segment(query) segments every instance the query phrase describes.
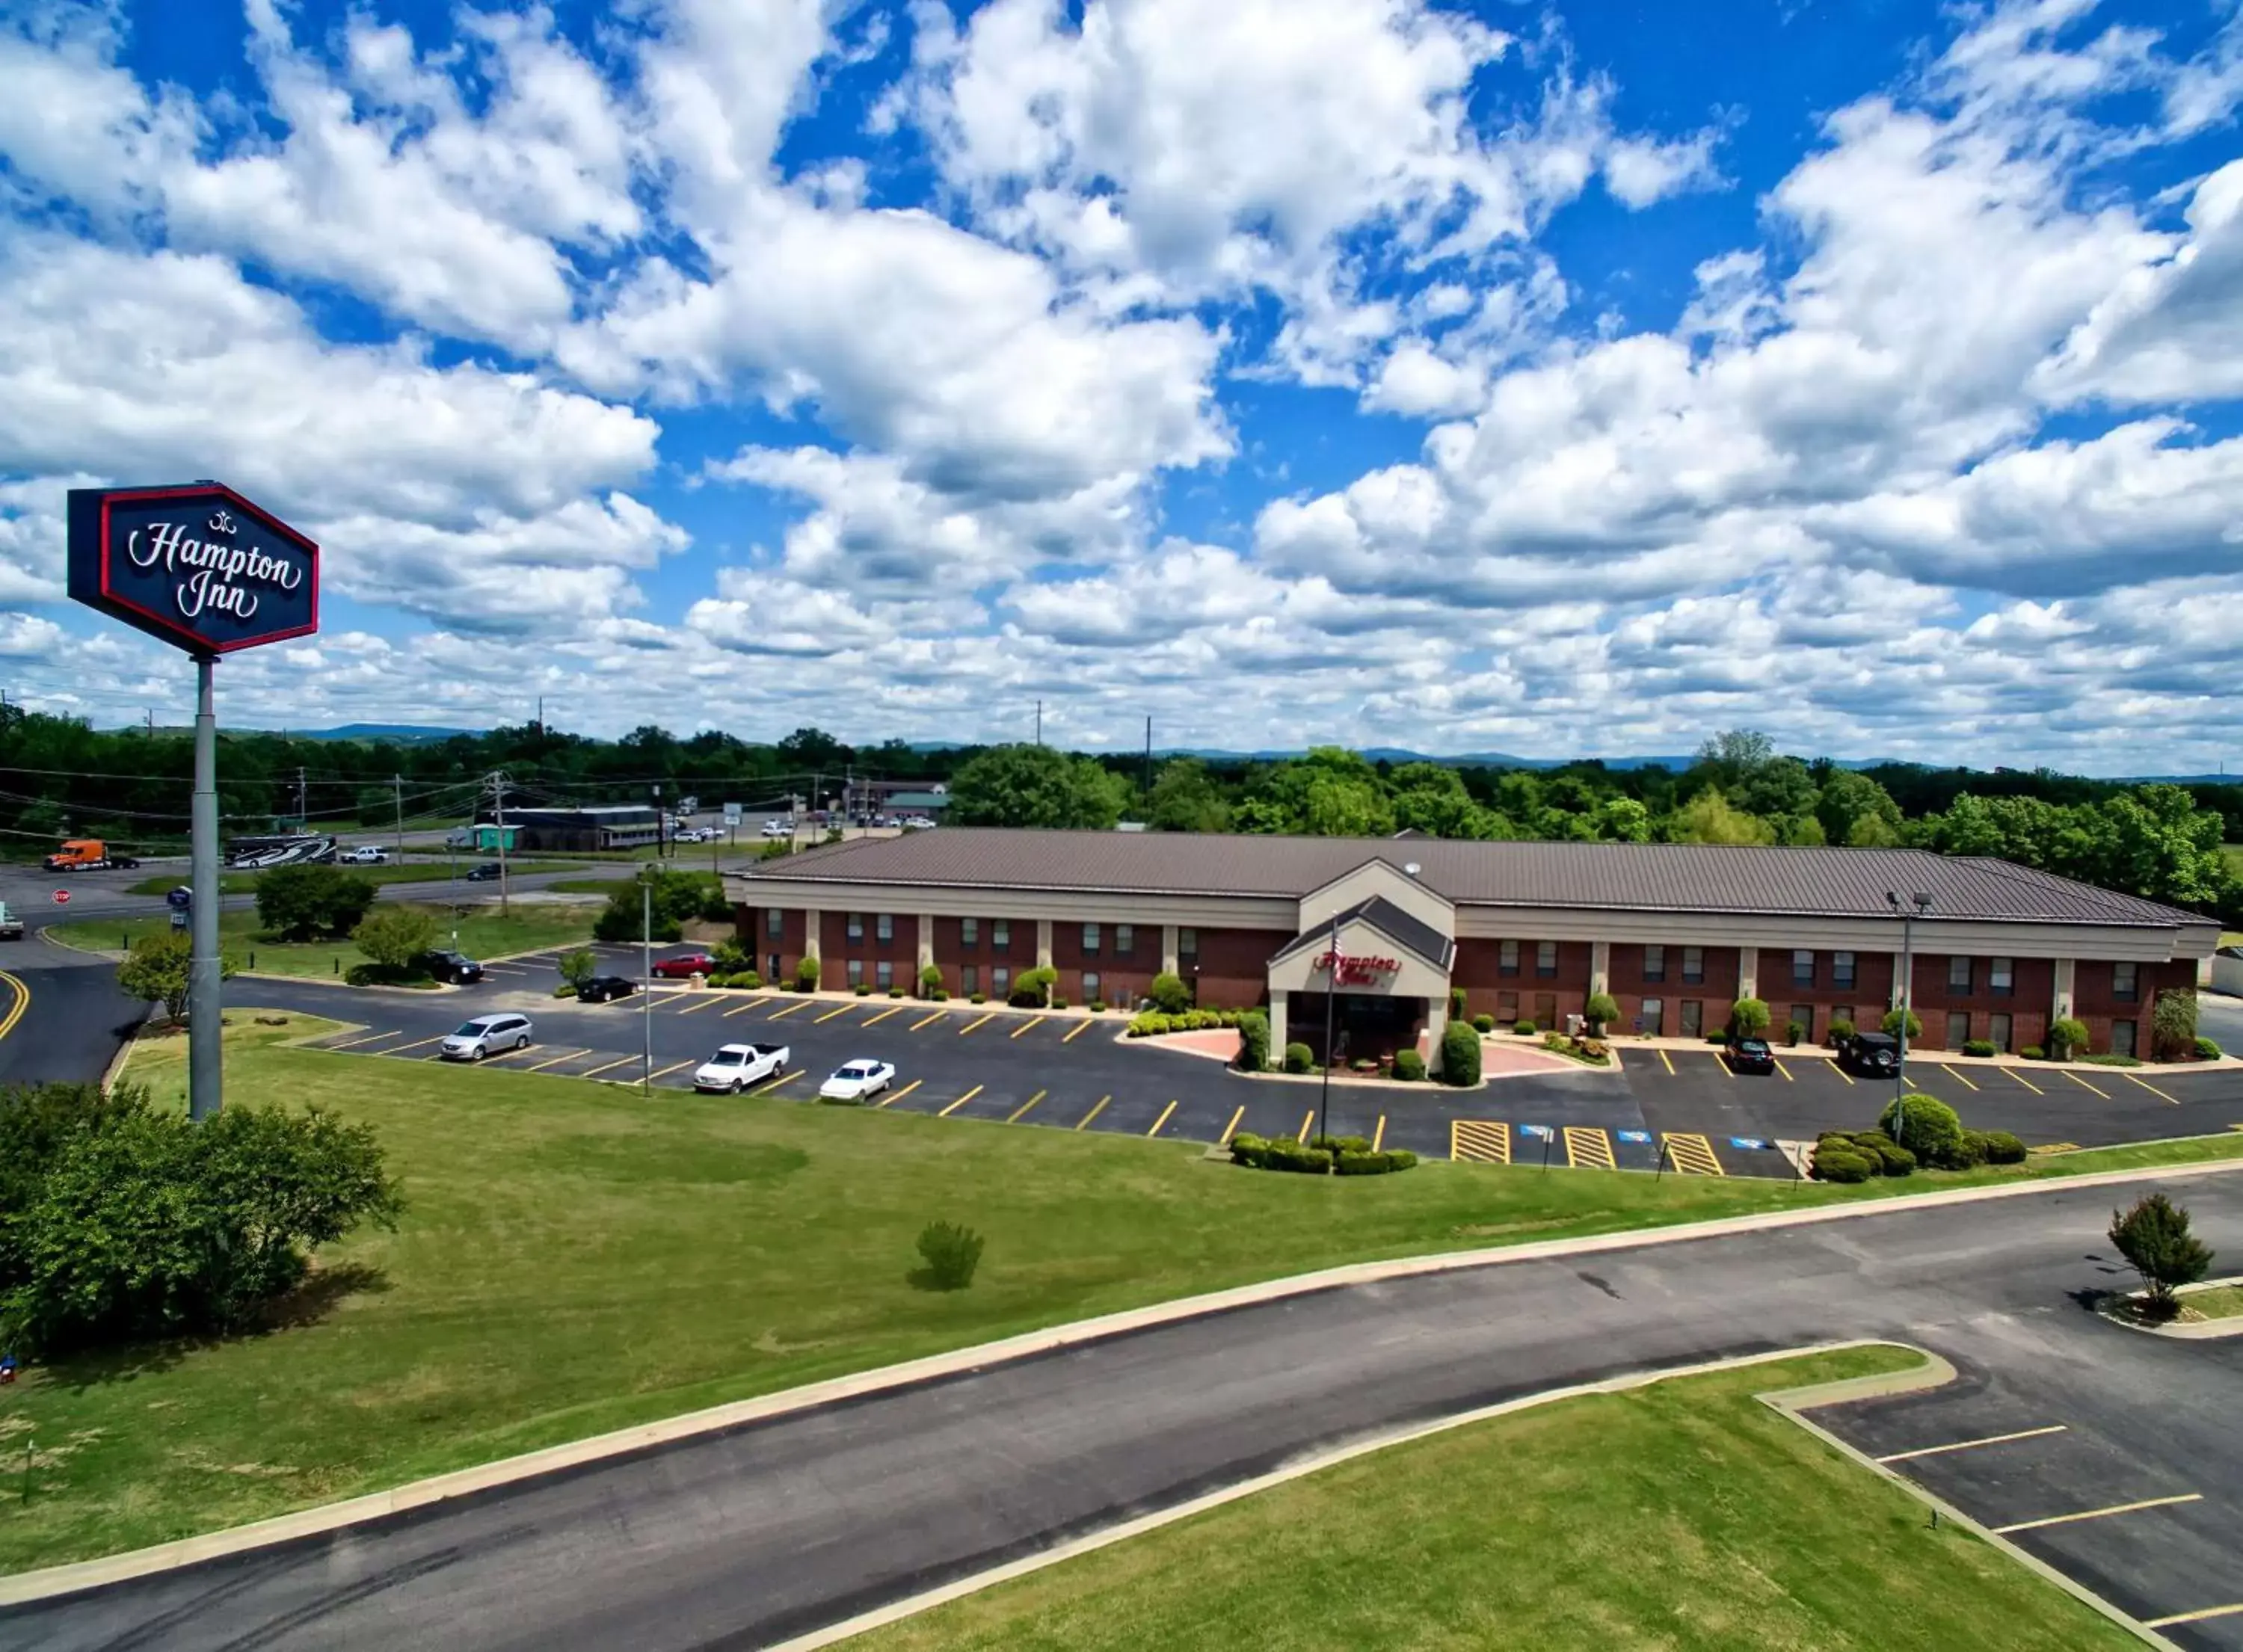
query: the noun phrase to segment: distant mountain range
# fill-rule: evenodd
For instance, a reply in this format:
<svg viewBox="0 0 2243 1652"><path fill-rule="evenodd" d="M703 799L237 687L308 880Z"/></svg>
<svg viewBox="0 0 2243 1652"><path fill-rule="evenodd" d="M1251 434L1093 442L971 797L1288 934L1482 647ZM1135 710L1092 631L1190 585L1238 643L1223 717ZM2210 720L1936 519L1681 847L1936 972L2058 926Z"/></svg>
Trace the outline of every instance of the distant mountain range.
<svg viewBox="0 0 2243 1652"><path fill-rule="evenodd" d="M428 743L461 736L474 736L488 731L414 725L359 723L323 729L288 730L298 737L330 741L385 741L408 744Z"/></svg>

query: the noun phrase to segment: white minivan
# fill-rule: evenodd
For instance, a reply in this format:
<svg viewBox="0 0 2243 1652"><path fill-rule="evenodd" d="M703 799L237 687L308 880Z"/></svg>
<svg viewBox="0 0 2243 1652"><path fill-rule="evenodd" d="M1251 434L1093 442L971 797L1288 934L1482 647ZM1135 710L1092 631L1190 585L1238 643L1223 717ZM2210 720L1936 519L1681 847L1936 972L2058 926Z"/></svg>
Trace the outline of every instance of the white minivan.
<svg viewBox="0 0 2243 1652"><path fill-rule="evenodd" d="M527 1048L532 1041L532 1025L528 1017L516 1013L492 1013L470 1019L441 1041L440 1053L446 1060L480 1060L490 1055Z"/></svg>

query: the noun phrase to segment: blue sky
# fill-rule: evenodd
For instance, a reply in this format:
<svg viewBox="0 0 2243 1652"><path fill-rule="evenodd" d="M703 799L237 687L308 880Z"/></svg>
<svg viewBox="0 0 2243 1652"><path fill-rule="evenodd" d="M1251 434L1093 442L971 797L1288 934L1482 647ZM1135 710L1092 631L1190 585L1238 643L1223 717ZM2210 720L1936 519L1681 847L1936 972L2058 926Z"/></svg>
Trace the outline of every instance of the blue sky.
<svg viewBox="0 0 2243 1652"><path fill-rule="evenodd" d="M543 695L562 725L608 734L650 720L768 738L809 722L859 739L1018 736L1042 700L1047 733L1074 743L1236 746L1346 742L1544 755L1674 750L1741 723L1803 751L2120 771L2209 769L2241 755L2231 642L2243 620L2242 13L2236 0L1429 6L1419 0L995 0L983 6L651 0L628 8L15 0L0 24L0 271L17 301L0 318L0 670L15 698L113 722L184 710L182 663L61 599L59 513L69 486L220 475L321 540L330 596L322 637L229 660L223 709L238 724L516 721Z"/></svg>

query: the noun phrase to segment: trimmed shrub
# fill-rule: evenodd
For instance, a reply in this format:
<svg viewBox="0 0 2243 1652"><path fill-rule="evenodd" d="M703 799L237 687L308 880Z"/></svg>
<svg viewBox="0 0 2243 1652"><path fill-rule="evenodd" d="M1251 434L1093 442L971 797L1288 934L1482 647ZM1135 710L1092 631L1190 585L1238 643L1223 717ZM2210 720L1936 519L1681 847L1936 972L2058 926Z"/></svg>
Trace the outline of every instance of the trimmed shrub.
<svg viewBox="0 0 2243 1652"><path fill-rule="evenodd" d="M1895 1008L1886 1013L1880 1022L1880 1029L1888 1035L1896 1037L1900 1035L1903 1012L1900 1008ZM1905 1012L1908 1038L1912 1040L1920 1038L1923 1029L1921 1018L1911 1009Z"/></svg>
<svg viewBox="0 0 2243 1652"><path fill-rule="evenodd" d="M1101 998L1093 998L1086 1007L1091 1014L1102 1014L1108 1010L1108 1004Z"/></svg>
<svg viewBox="0 0 2243 1652"><path fill-rule="evenodd" d="M1337 1174L1342 1176L1377 1175L1389 1173L1408 1168L1415 1163L1414 1155L1410 1155L1410 1165L1398 1162L1400 1155L1386 1152L1344 1152L1337 1156L1334 1167Z"/></svg>
<svg viewBox="0 0 2243 1652"><path fill-rule="evenodd" d="M987 1003L987 994L978 991L970 995L970 1003L977 1006L983 1005Z"/></svg>
<svg viewBox="0 0 2243 1652"><path fill-rule="evenodd" d="M1788 1046L1796 1046L1802 1043L1807 1035L1808 1029L1805 1024L1796 1019L1787 1022L1785 1039Z"/></svg>
<svg viewBox="0 0 2243 1652"><path fill-rule="evenodd" d="M1240 1069L1249 1071L1265 1071L1269 1064L1270 1027L1267 1019L1257 1011L1241 1016L1236 1026L1240 1035L1239 1048L1236 1060Z"/></svg>
<svg viewBox="0 0 2243 1652"><path fill-rule="evenodd" d="M1854 1133L1850 1139L1855 1148L1871 1161L1875 1173L1892 1177L1906 1177L1916 1168L1917 1161L1915 1153L1896 1143L1882 1131L1874 1130Z"/></svg>
<svg viewBox="0 0 2243 1652"><path fill-rule="evenodd" d="M1441 1042L1441 1083L1455 1087L1477 1086L1481 1078L1481 1044L1478 1033L1467 1024L1452 1021L1445 1027Z"/></svg>
<svg viewBox="0 0 2243 1652"><path fill-rule="evenodd" d="M1912 1152L1919 1163L1943 1168L1960 1168L1964 1147L1964 1131L1954 1109L1930 1096L1916 1094L1889 1103L1879 1118L1879 1126L1887 1136Z"/></svg>
<svg viewBox="0 0 2243 1652"><path fill-rule="evenodd" d="M2042 1046L2036 1044L2029 1044L2021 1047L2017 1052L2021 1058L2036 1061L2044 1059L2045 1053Z"/></svg>
<svg viewBox="0 0 2243 1652"><path fill-rule="evenodd" d="M551 992L551 997L557 999L568 999L576 997L579 990L576 984L564 981L556 986Z"/></svg>
<svg viewBox="0 0 2243 1652"><path fill-rule="evenodd" d="M1827 1027L1825 1043L1833 1046L1841 1039L1855 1036L1858 1031L1855 1022L1844 1017L1832 1019Z"/></svg>
<svg viewBox="0 0 2243 1652"><path fill-rule="evenodd" d="M2084 1056L2078 1058L2082 1064L2127 1068L2137 1067L2144 1064L2138 1058L2122 1054L2107 1052Z"/></svg>
<svg viewBox="0 0 2243 1652"><path fill-rule="evenodd" d="M1585 1006L1584 1019L1592 1036L1600 1036L1607 1026L1620 1019L1620 1009L1617 1000L1607 993L1593 993L1587 999Z"/></svg>
<svg viewBox="0 0 2243 1652"><path fill-rule="evenodd" d="M1997 1053L1997 1047L1990 1040L1980 1039L1969 1039L1963 1044L1963 1054L1975 1058L1991 1058Z"/></svg>
<svg viewBox="0 0 2243 1652"><path fill-rule="evenodd" d="M1815 1179L1839 1184L1855 1184L1868 1181L1873 1173L1870 1161L1857 1150L1833 1143L1828 1145L1818 1145L1811 1164L1811 1174Z"/></svg>
<svg viewBox="0 0 2243 1652"><path fill-rule="evenodd" d="M1496 1024L1493 1015L1483 1012L1472 1017L1472 1024L1477 1032L1485 1035L1493 1034Z"/></svg>
<svg viewBox="0 0 2243 1652"><path fill-rule="evenodd" d="M1768 1004L1759 997L1742 997L1734 1002L1728 1021L1728 1031L1734 1037L1741 1038L1764 1035L1771 1024L1771 1015Z"/></svg>
<svg viewBox="0 0 2243 1652"><path fill-rule="evenodd" d="M924 1263L919 1281L930 1288L948 1291L966 1288L971 1285L984 1249L985 1239L971 1229L954 1223L940 1221L928 1224L919 1236L916 1247Z"/></svg>
<svg viewBox="0 0 2243 1652"><path fill-rule="evenodd" d="M1548 1049L1563 1051L1570 1049L1573 1040L1570 1036L1561 1031L1553 1030L1542 1035L1544 1046Z"/></svg>
<svg viewBox="0 0 2243 1652"><path fill-rule="evenodd" d="M2198 1033L2199 1005L2194 989L2170 989L2158 992L2151 1017L2151 1053L2161 1063L2192 1058Z"/></svg>
<svg viewBox="0 0 2243 1652"><path fill-rule="evenodd" d="M805 957L798 962L795 973L795 991L805 993L814 991L818 985L820 974L820 959L812 957Z"/></svg>
<svg viewBox="0 0 2243 1652"><path fill-rule="evenodd" d="M765 984L759 972L751 970L734 977L733 985L751 990L761 990Z"/></svg>
<svg viewBox="0 0 2243 1652"><path fill-rule="evenodd" d="M1402 1171L1415 1167L1419 1161L1418 1156L1409 1149L1388 1150L1386 1156L1390 1162L1390 1168L1394 1171Z"/></svg>
<svg viewBox="0 0 2243 1652"><path fill-rule="evenodd" d="M1315 1064L1313 1052L1305 1043L1293 1042L1288 1044L1284 1050L1283 1061L1284 1071L1295 1074L1305 1074L1313 1071Z"/></svg>
<svg viewBox="0 0 2243 1652"><path fill-rule="evenodd" d="M1989 1131L1979 1133L1984 1149L1986 1163L1998 1165L2023 1164L2027 1158L2027 1149L2022 1140L2013 1133L2004 1131Z"/></svg>
<svg viewBox="0 0 2243 1652"><path fill-rule="evenodd" d="M1424 1059L1414 1048L1397 1051L1394 1058L1391 1076L1397 1080L1405 1082L1422 1082L1427 1075Z"/></svg>
<svg viewBox="0 0 2243 1652"><path fill-rule="evenodd" d="M717 973L731 974L744 970L751 965L751 955L744 949L737 939L727 939L715 947L711 954L711 979ZM596 962L586 948L585 956L588 961L587 977L596 969ZM562 961L564 970L568 961L565 957Z"/></svg>
<svg viewBox="0 0 2243 1652"><path fill-rule="evenodd" d="M2050 1026L2046 1041L2049 1058L2061 1062L2083 1055L2087 1051L2090 1041L2089 1031L2085 1023L2076 1018L2064 1017L2055 1021Z"/></svg>
<svg viewBox="0 0 2243 1652"><path fill-rule="evenodd" d="M870 994L872 989L871 984L861 980L855 984L852 990L855 995L860 997L865 997Z"/></svg>
<svg viewBox="0 0 2243 1652"><path fill-rule="evenodd" d="M888 989L886 996L892 999L901 999L906 996L904 988L899 985L892 985Z"/></svg>
<svg viewBox="0 0 2243 1652"><path fill-rule="evenodd" d="M924 997L933 996L943 986L943 977L940 967L932 963L922 968L919 973L918 983L920 994Z"/></svg>
<svg viewBox="0 0 2243 1652"><path fill-rule="evenodd" d="M1270 1144L1264 1156L1263 1168L1297 1173L1323 1175L1330 1173L1334 1156L1327 1151L1309 1148L1290 1138L1281 1138Z"/></svg>
<svg viewBox="0 0 2243 1652"><path fill-rule="evenodd" d="M1306 1145L1310 1148L1337 1154L1342 1152L1367 1152L1371 1150L1368 1138L1358 1136L1332 1137L1328 1134L1322 1134L1310 1138Z"/></svg>
<svg viewBox="0 0 2243 1652"><path fill-rule="evenodd" d="M932 995L932 1001L940 1003L948 1001L950 995L945 988L936 988Z"/></svg>
<svg viewBox="0 0 2243 1652"><path fill-rule="evenodd" d="M1190 1006L1190 991L1182 978L1173 972L1163 971L1154 977L1149 985L1147 995L1155 1008L1167 1014L1181 1013Z"/></svg>
<svg viewBox="0 0 2243 1652"><path fill-rule="evenodd" d="M1043 1007L1047 1004L1057 979L1056 970L1049 967L1038 967L1021 972L1012 983L1007 1003L1015 1007Z"/></svg>
<svg viewBox="0 0 2243 1652"><path fill-rule="evenodd" d="M1256 1168L1261 1167L1268 1145L1266 1139L1252 1132L1240 1132L1230 1138L1229 1148L1234 1162Z"/></svg>
<svg viewBox="0 0 2243 1652"><path fill-rule="evenodd" d="M2220 1045L2210 1037L2199 1035L2194 1040L2194 1054L2196 1058L2205 1060L2215 1060L2220 1058L2223 1052Z"/></svg>
<svg viewBox="0 0 2243 1652"><path fill-rule="evenodd" d="M1459 986L1451 986L1449 998L1449 1018L1460 1020L1467 1017L1466 990Z"/></svg>
<svg viewBox="0 0 2243 1652"><path fill-rule="evenodd" d="M1536 1023L1532 1019L1522 1018L1514 1023L1512 1030L1515 1035L1522 1037L1533 1037L1538 1031Z"/></svg>

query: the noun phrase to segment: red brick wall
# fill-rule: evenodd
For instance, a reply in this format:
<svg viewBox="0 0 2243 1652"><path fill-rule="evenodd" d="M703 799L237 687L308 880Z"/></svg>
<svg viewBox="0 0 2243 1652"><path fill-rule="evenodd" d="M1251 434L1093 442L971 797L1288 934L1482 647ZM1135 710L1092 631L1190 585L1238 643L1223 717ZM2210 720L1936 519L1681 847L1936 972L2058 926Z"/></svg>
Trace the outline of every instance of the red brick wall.
<svg viewBox="0 0 2243 1652"><path fill-rule="evenodd" d="M1891 953L1855 951L1854 985L1836 984L1835 950L1816 950L1812 984L1794 985L1792 949L1761 949L1759 957L1756 984L1761 998L1770 1007L1772 1037L1783 1038L1795 1005L1808 1010L1806 1039L1815 1044L1827 1041L1829 1024L1838 1011L1850 1010L1857 1025L1876 1026L1889 1009L1894 967Z"/></svg>
<svg viewBox="0 0 2243 1652"><path fill-rule="evenodd" d="M1100 974L1099 996L1104 1003L1133 1003L1146 991L1161 963L1162 927L1131 923L1131 947L1126 953L1118 950L1118 923L1101 920L1099 951L1085 953L1081 920L1053 923L1052 964L1058 974L1054 994L1079 1005L1088 1000L1081 977L1086 970Z"/></svg>
<svg viewBox="0 0 2243 1652"><path fill-rule="evenodd" d="M777 952L781 956L781 978L791 979L793 970L804 953L806 933L801 910L781 908L783 934L775 940L765 932L765 908L739 904L735 910L735 930L740 944L753 957L752 968L770 977L771 954Z"/></svg>
<svg viewBox="0 0 2243 1652"><path fill-rule="evenodd" d="M2138 997L2132 1000L2118 1000L2113 991L2113 965L2106 961L2081 960L2076 964L2074 984L2075 1015L2088 1026L2091 1052L2106 1052L2112 1048L2112 1026L2119 1020L2137 1021L2136 1052L2146 1060L2150 1052L2150 1019L2156 993L2165 990L2187 990L2195 984L2195 964L2191 961L2139 964L2137 970Z"/></svg>
<svg viewBox="0 0 2243 1652"><path fill-rule="evenodd" d="M1196 973L1190 957L1180 957L1179 970L1189 985L1196 979L1198 1004L1211 1008L1244 1008L1266 1001L1268 965L1270 957L1294 937L1290 932L1201 928L1197 931ZM1157 970L1159 957L1150 957L1151 970ZM1153 948L1157 954L1158 931L1154 930Z"/></svg>
<svg viewBox="0 0 2243 1652"><path fill-rule="evenodd" d="M970 948L963 941L963 919L946 917L934 919L933 950L935 962L942 975L945 990L956 996L964 991L961 967L968 964L977 965L977 991L990 991L992 968L1004 966L1015 976L1034 965L1036 927L1034 919L1010 919L1007 947L1000 950L994 943L994 920L987 915L977 919L977 940Z"/></svg>
<svg viewBox="0 0 2243 1652"><path fill-rule="evenodd" d="M822 914L820 987L826 990L845 990L849 985L847 963L852 959L861 964L861 979L877 991L877 964L885 961L892 965L892 984L909 990L915 988L918 950L916 915L893 912L891 938L881 940L878 933L878 913L868 910L859 915L862 923L862 937L852 940L848 935L849 914L839 910Z"/></svg>
<svg viewBox="0 0 2243 1652"><path fill-rule="evenodd" d="M1505 1019L1504 995L1518 995L1516 1014L1509 1018L1531 1017L1539 1019L1539 1000L1546 997L1553 1024L1562 1026L1565 1015L1582 1013L1590 985L1593 944L1584 941L1559 942L1555 976L1546 977L1537 974L1539 937L1519 937L1519 972L1509 976L1501 973L1501 940L1474 938L1459 940L1452 971L1452 984L1465 988L1466 1016L1486 1014Z"/></svg>

